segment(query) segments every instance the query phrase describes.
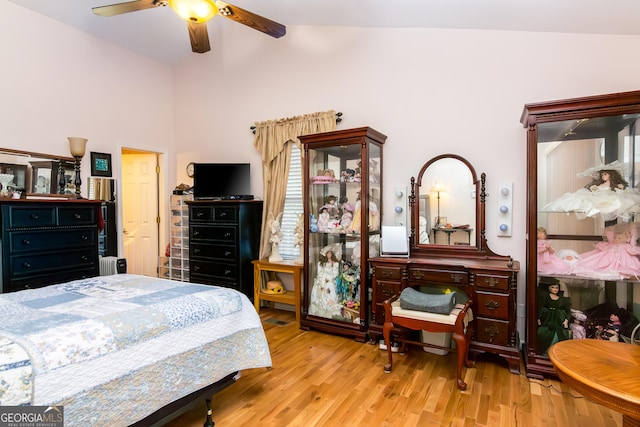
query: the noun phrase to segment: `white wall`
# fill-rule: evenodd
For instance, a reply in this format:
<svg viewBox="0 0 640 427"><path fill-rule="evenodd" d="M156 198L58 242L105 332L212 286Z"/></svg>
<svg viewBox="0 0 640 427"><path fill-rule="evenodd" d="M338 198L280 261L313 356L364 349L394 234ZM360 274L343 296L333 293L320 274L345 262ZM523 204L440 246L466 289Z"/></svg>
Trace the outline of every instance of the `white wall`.
<svg viewBox="0 0 640 427"><path fill-rule="evenodd" d="M521 262L519 302L524 303L526 192L526 168L525 131L519 121L524 104L543 101L640 89L639 58L635 53L640 37L460 30L309 27L288 27L286 37L274 40L240 26L226 25L222 36L214 40L211 55L191 57L176 70L176 139L181 145L177 153L178 174L190 160L216 161L251 160L255 171L261 170L249 128L254 122L331 109L345 113L339 129L369 125L389 136L384 151L384 212L386 224L393 221L393 192L396 185L408 185L410 179L429 158L447 152L461 155L474 164L478 173L487 172L487 234L490 247L498 253L511 255ZM499 182L514 182L513 237L497 237L497 195ZM252 181L255 195L262 195L262 182L254 173Z"/></svg>
<svg viewBox="0 0 640 427"><path fill-rule="evenodd" d="M82 164L83 184L89 173L89 151L112 153L115 177L119 175L119 145L172 151L173 137L173 100L172 71L170 67L102 41L76 29L57 22L7 1L1 1L0 6L0 128L1 147L70 156L67 136L79 136L88 138L87 151ZM175 174L175 167L171 163L171 175ZM83 185L83 196L88 187Z"/></svg>

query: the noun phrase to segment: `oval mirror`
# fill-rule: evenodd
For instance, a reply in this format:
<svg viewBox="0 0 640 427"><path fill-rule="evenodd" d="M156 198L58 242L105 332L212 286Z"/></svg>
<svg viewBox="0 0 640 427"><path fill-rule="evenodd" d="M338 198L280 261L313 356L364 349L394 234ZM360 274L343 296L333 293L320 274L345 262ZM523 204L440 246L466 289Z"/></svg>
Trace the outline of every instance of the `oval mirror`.
<svg viewBox="0 0 640 427"><path fill-rule="evenodd" d="M451 154L445 154L433 158L423 165L416 179L412 178L412 193L410 197L412 230L411 231L411 251L413 255L422 253L432 255L438 254L456 256L465 256L484 255L486 247L484 240L484 173L480 182L472 165L464 158Z"/></svg>

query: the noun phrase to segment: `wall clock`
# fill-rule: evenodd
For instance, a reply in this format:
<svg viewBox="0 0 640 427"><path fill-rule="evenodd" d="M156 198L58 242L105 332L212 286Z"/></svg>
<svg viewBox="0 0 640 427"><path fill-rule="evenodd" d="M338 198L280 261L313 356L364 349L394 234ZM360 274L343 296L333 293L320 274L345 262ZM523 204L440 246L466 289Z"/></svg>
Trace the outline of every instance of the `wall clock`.
<svg viewBox="0 0 640 427"><path fill-rule="evenodd" d="M190 162L187 166L186 170L188 177L189 177L193 178L194 174L194 166L195 166L194 162Z"/></svg>

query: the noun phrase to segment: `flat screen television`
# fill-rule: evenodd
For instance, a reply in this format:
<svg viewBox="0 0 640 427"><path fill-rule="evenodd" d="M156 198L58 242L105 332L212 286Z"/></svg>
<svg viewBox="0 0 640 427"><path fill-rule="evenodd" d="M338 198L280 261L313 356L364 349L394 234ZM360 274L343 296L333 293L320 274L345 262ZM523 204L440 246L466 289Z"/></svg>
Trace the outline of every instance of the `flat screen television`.
<svg viewBox="0 0 640 427"><path fill-rule="evenodd" d="M194 168L194 198L202 200L207 199L213 200L254 199L251 194L250 173L250 163L195 163Z"/></svg>

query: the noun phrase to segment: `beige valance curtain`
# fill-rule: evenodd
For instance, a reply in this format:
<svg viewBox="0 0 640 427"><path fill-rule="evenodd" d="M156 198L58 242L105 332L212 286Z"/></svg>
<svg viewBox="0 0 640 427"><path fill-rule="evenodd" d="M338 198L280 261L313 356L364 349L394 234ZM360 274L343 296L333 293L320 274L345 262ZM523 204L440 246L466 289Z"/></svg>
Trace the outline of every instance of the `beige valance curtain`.
<svg viewBox="0 0 640 427"><path fill-rule="evenodd" d="M275 217L283 211L289 172L291 153L291 144L301 145L297 136L332 131L336 129L336 112L331 110L324 112L320 112L282 119L272 120L255 123L255 136L254 145L261 154L263 166L263 186L264 190L260 250L260 260L268 257L271 251L270 241L270 231L266 219L270 212Z"/></svg>

